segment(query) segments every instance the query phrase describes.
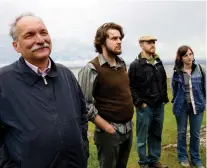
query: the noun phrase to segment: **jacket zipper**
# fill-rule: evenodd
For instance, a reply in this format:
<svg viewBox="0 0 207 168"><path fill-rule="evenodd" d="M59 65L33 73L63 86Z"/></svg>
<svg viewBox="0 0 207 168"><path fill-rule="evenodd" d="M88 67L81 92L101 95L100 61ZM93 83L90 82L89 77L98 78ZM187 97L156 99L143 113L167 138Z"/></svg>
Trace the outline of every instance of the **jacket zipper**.
<svg viewBox="0 0 207 168"><path fill-rule="evenodd" d="M48 83L45 77L43 75L42 77L45 85L48 85Z"/></svg>
<svg viewBox="0 0 207 168"><path fill-rule="evenodd" d="M156 74L157 69L158 71L157 64L159 64L159 62L157 62L153 65L151 65L155 68L154 73L154 74L156 78L156 84L158 89L159 95L160 96L161 96L160 93L160 89L158 83L157 75Z"/></svg>

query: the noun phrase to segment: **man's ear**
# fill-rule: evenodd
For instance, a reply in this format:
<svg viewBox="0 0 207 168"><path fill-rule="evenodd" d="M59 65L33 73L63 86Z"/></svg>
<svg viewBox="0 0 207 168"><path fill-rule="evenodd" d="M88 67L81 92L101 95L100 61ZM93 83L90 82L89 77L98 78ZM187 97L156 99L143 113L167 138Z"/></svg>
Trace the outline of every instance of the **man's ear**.
<svg viewBox="0 0 207 168"><path fill-rule="evenodd" d="M16 40L12 42L12 44L15 50L19 53L20 53L19 45L17 41Z"/></svg>
<svg viewBox="0 0 207 168"><path fill-rule="evenodd" d="M102 51L103 54L103 51L106 51L106 47L105 43L101 45Z"/></svg>
<svg viewBox="0 0 207 168"><path fill-rule="evenodd" d="M142 48L142 42L139 43L140 48Z"/></svg>

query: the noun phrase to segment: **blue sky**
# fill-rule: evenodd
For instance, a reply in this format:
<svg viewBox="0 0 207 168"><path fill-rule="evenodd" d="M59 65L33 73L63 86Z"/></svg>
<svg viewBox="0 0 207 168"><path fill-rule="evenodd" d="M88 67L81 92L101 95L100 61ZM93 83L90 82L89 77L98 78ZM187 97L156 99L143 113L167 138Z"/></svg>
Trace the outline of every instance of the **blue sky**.
<svg viewBox="0 0 207 168"><path fill-rule="evenodd" d="M206 1L147 1L125 0L73 0L18 0L0 0L0 18L1 22L0 37L0 64L4 64L10 63L18 59L19 56L12 47L12 39L8 36L9 26L18 15L25 12L31 12L41 17L44 21L49 31L53 41L53 48L51 56L55 61L60 62L69 66L83 66L91 59L97 55L94 50L93 43L94 38L97 28L104 23L113 21L123 26L125 34L125 37L122 44L123 50L122 56L127 63L132 62L140 51L140 48L138 42L139 37L143 35L153 35L158 38L157 47L157 52L163 61L174 61L177 48L181 45L184 44L190 45L194 51L196 59L206 59Z"/></svg>

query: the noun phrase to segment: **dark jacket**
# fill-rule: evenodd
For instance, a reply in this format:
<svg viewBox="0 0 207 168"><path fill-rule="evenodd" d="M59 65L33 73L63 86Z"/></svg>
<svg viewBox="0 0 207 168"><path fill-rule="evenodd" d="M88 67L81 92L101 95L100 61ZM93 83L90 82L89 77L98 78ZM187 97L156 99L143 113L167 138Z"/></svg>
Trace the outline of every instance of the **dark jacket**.
<svg viewBox="0 0 207 168"><path fill-rule="evenodd" d="M166 103L170 100L168 100L167 89L167 79L165 70L163 65L160 59L156 57L156 62L153 66L150 62L149 64L146 59L141 57L140 53L137 58L130 64L128 72L129 77L130 81L130 87L133 99L133 102L136 107L140 107L143 103L145 103L150 106L153 107L161 103Z"/></svg>
<svg viewBox="0 0 207 168"><path fill-rule="evenodd" d="M21 56L20 59L14 63L0 69L0 121L1 127L0 134L0 168L48 168L86 168L88 152L87 126L85 102L80 88L74 76L69 69L59 64L56 64L52 61L51 69L46 77L47 85L44 82L43 78L39 76L26 65L24 60Z"/></svg>
<svg viewBox="0 0 207 168"><path fill-rule="evenodd" d="M206 103L206 94L205 96L206 90L206 74L204 69L203 68L199 68L199 65L195 63L194 63L192 67L192 71L190 81L190 85L192 85L192 87L190 93L192 90L192 94L189 94L192 96L190 96L194 114L196 114L204 112ZM174 115L179 116L182 111L184 107L183 108L186 99L185 98L185 88L183 72L181 69L177 68L174 71L171 83L172 89L172 93L173 97L172 101L173 105L173 111ZM203 72L203 76L202 74Z"/></svg>

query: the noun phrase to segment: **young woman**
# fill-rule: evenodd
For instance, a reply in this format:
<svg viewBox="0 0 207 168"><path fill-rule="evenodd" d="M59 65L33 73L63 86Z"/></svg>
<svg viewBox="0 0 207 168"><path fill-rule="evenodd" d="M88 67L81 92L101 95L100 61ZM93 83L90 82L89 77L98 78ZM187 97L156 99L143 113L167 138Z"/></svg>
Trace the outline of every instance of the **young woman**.
<svg viewBox="0 0 207 168"><path fill-rule="evenodd" d="M172 79L172 83L173 101L172 99L173 107L173 112L176 118L177 124L177 132L178 130L177 137L177 149L178 157L179 161L183 167L190 167L188 156L186 149L186 135L188 119L189 117L190 131L190 156L192 164L198 168L204 168L201 161L199 152L200 140L200 130L202 122L203 117L203 113L205 109L206 99L205 82L206 78L205 71L200 65L195 63L194 54L192 50L189 46L182 46L178 48L176 57L174 71Z"/></svg>

